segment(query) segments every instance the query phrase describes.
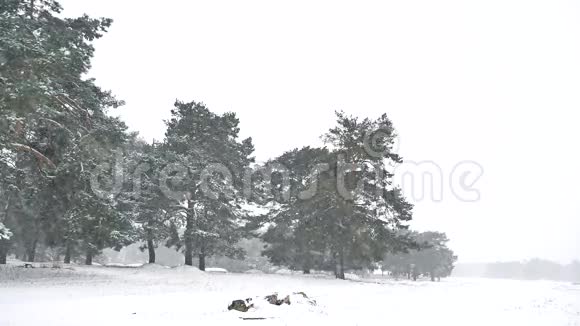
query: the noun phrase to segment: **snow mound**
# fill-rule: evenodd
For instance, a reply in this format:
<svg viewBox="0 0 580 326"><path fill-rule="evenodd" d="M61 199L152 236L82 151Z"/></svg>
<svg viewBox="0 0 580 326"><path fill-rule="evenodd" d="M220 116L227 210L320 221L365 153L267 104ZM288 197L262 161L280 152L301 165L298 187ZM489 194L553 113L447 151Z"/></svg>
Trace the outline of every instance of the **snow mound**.
<svg viewBox="0 0 580 326"><path fill-rule="evenodd" d="M215 267L210 267L205 269L206 272L215 273L228 273L227 269Z"/></svg>
<svg viewBox="0 0 580 326"><path fill-rule="evenodd" d="M178 272L182 272L196 274L202 275L205 274L204 272L195 267L186 265L182 265L180 266L174 267L171 269Z"/></svg>
<svg viewBox="0 0 580 326"><path fill-rule="evenodd" d="M287 269L280 269L276 271L275 274L286 275L291 275L294 273L291 270Z"/></svg>
<svg viewBox="0 0 580 326"><path fill-rule="evenodd" d="M153 263L154 264L145 264L141 266L141 269L146 270L165 270L170 269L170 267L157 264Z"/></svg>
<svg viewBox="0 0 580 326"><path fill-rule="evenodd" d="M245 273L250 274L264 274L264 272L260 270L256 269L252 269L245 271Z"/></svg>
<svg viewBox="0 0 580 326"><path fill-rule="evenodd" d="M104 266L108 267L125 268L139 268L144 266L144 264L139 264L141 263L135 264L131 264L113 263L109 263Z"/></svg>
<svg viewBox="0 0 580 326"><path fill-rule="evenodd" d="M358 275L350 273L345 273L345 279L350 280L352 280L357 281L361 279Z"/></svg>

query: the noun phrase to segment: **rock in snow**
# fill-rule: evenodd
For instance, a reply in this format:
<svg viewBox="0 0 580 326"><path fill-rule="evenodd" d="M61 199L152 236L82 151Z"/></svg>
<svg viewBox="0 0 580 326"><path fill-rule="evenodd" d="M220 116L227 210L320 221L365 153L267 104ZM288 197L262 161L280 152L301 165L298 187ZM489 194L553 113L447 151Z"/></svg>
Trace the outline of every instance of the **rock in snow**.
<svg viewBox="0 0 580 326"><path fill-rule="evenodd" d="M296 305L306 304L314 306L316 305L316 301L310 298L303 292L297 292L283 296L281 296L277 293L254 299L253 298L249 298L242 300L241 299L235 300L228 306L228 310L236 310L242 312L246 312L253 308L256 308L261 306L265 303L276 306L289 305L293 303Z"/></svg>

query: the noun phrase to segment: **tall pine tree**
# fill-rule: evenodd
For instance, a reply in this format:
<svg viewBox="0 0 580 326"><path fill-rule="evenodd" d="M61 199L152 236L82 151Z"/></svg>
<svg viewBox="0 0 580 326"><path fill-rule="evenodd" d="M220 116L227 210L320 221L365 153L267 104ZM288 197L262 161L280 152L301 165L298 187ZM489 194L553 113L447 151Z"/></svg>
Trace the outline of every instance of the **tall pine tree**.
<svg viewBox="0 0 580 326"><path fill-rule="evenodd" d="M216 114L201 103L193 102L186 103L177 101L171 117L167 122L165 145L168 162L176 165L186 173L178 177L183 197L174 198L175 202L182 205L185 229L182 239L186 265L193 265L193 256L195 252L198 256L200 269L205 269L205 257L220 253L236 255L240 252L235 248L235 244L240 237L240 229L244 226L246 217L240 205L246 200L242 195L243 187L242 181L246 170L253 161L253 146L250 139L239 140L239 121L234 113Z"/></svg>

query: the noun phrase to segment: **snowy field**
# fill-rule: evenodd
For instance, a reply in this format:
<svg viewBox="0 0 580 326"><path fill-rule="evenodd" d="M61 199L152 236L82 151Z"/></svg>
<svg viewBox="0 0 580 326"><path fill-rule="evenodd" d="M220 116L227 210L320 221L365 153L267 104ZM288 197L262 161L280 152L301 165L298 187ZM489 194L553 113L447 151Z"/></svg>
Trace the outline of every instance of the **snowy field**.
<svg viewBox="0 0 580 326"><path fill-rule="evenodd" d="M330 322L341 325L458 325L580 325L580 285L543 281L521 281L450 278L439 283L379 280L342 281L319 275L285 275L205 273L191 267L167 268L155 265L147 265L141 268L89 267L74 266L69 269L0 267L0 325L126 325L190 325L246 325L250 324L273 325L326 325ZM282 306L265 305L246 313L226 310L231 300L265 296L277 291L281 294L302 291L317 301L317 306L296 303ZM244 320L239 317L266 317L266 320Z"/></svg>

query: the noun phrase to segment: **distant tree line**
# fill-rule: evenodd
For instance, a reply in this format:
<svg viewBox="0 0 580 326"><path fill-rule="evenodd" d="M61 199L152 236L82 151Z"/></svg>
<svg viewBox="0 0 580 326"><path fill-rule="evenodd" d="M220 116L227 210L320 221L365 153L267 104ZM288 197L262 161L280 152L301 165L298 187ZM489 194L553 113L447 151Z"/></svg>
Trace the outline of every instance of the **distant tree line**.
<svg viewBox="0 0 580 326"><path fill-rule="evenodd" d="M459 264L454 273L455 276L466 277L482 277L527 280L546 280L565 281L580 282L580 261L576 260L568 264L563 264L543 259L535 258L524 261L516 261L470 264Z"/></svg>
<svg viewBox="0 0 580 326"><path fill-rule="evenodd" d="M121 120L110 115L108 111L124 104L110 93L99 88L93 79L85 78L94 50L92 43L106 32L113 21L88 17L62 18L60 5L54 0L7 0L0 3L0 264L5 263L8 254L29 261L47 258L48 252L55 253L50 259L60 259L67 263L82 260L89 266L104 248L118 249L138 242L148 253L150 263L156 262L155 247L164 245L183 252L186 265L193 265L195 259L200 269L205 269L207 258L218 255L241 259L245 254L238 244L243 238L260 237L266 244L263 254L273 263L309 273L312 269L333 271L337 277L344 278L346 269L374 268L382 262L396 273L412 264L419 273L439 277L448 275L455 259L443 233L410 233L407 223L412 219L412 207L393 183L392 167L403 160L392 150L397 134L391 122L385 113L377 119L360 119L337 111L337 125L324 134L325 147L293 149L263 164L254 162L252 138L241 139L239 121L235 113L216 114L202 103L176 101L166 124L165 139L149 144L130 132ZM411 257L407 263L393 263L395 257Z"/></svg>

